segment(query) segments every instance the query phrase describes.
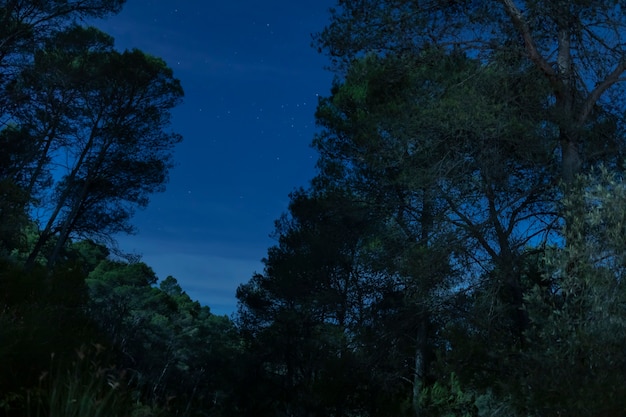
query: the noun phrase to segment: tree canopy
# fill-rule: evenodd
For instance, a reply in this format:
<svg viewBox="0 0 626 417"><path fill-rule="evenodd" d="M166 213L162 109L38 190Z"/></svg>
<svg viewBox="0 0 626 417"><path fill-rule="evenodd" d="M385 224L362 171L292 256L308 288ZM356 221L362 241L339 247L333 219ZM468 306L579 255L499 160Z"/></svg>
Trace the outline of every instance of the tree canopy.
<svg viewBox="0 0 626 417"><path fill-rule="evenodd" d="M519 69L532 67L549 86L550 98L546 103L550 123L558 130L558 145L562 177L570 183L583 166L601 156L607 158L617 151L622 155L621 144L611 133L601 136L601 143L595 143L597 123L621 123L622 88L621 77L626 69L623 59L625 24L622 14L623 3L618 1L517 1L511 0L477 1L404 1L369 0L365 1L338 1L338 7L331 12L331 23L315 37L320 50L327 53L338 69L343 72L355 58L372 53L379 55L392 54L411 54L432 47L461 50L469 56L478 58L486 66L501 58L517 60ZM604 114L598 119L601 108Z"/></svg>
<svg viewBox="0 0 626 417"><path fill-rule="evenodd" d="M306 415L306 403L322 406L314 387L330 385L324 378L345 367L353 371L339 401L326 396L325 415L616 415L623 407L622 385L611 377L622 378L622 355L609 347L625 337L617 307L621 269L612 238L599 236L621 226L611 223L620 193L624 149L622 88L624 19L620 2L455 1L339 1L327 26L315 36L314 44L329 57L337 77L329 97L320 98L316 117L321 130L312 143L319 153L318 172L307 192L294 194L286 228L278 223L279 244L269 250L265 270L239 289L240 317L258 352L274 348L281 337L294 341L284 353L257 358L265 379L288 381L292 394L278 402L293 415ZM344 251L332 243L338 239L354 249L350 270L360 271L349 292L358 296L356 327L337 325L332 315L310 313L334 309L320 288L329 288L324 271ZM333 349L333 362L305 362L320 355L318 341ZM312 219L335 230L321 240L309 225ZM303 195L314 212L298 211ZM367 220L355 227L350 220L356 213ZM322 260L313 274L305 273L319 256ZM350 233L338 232L351 225Z"/></svg>

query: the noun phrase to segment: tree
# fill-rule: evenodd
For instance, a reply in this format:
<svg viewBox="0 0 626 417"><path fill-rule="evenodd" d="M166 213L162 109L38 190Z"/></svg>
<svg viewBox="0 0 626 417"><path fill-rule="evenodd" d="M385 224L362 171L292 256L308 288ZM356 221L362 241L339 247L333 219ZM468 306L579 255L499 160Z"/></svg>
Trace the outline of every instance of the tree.
<svg viewBox="0 0 626 417"><path fill-rule="evenodd" d="M47 373L53 371L50 365L59 366L67 364L81 345L92 343L96 337L96 330L85 313L84 307L87 301L87 289L85 285L86 272L90 267L80 261L79 255L69 261L59 264L52 272L38 265L28 269L10 259L3 259L0 263L0 303L2 310L0 317L1 339L9 341L0 348L0 392L0 407L5 411L12 409L17 410L18 415L25 415L28 409L34 407L42 388L50 380L44 378Z"/></svg>
<svg viewBox="0 0 626 417"><path fill-rule="evenodd" d="M528 348L523 351L521 360L527 364L518 385L508 387L522 409L542 415L620 415L626 406L626 388L623 382L626 366L622 348L626 335L626 322L624 276L626 261L624 254L624 207L626 203L626 188L622 179L603 167L579 179L580 191L569 196L564 202L565 209L573 220L570 226L572 233L585 237L565 247L553 247L540 260L543 279L551 285L537 285L528 293L526 303L531 323L527 332Z"/></svg>
<svg viewBox="0 0 626 417"><path fill-rule="evenodd" d="M257 406L248 410L250 415L284 413L292 415L305 415L312 412L330 415L344 415L360 405L357 399L361 375L351 366L358 343L355 339L370 293L365 282L369 280L359 261L362 241L368 227L368 214L353 203L343 198L340 190L324 190L319 193L301 190L291 195L290 214L276 222L277 245L269 249L264 274L255 274L251 280L237 289L237 296L239 301L238 324L244 336L249 354L247 375L257 375L258 381L252 385L260 389L244 393L248 398L246 403Z"/></svg>
<svg viewBox="0 0 626 417"><path fill-rule="evenodd" d="M453 302L455 292L480 292L488 287L502 307L498 336L506 349L514 349L522 342L527 320L523 308L523 266L532 252L525 249L532 243L559 239L553 228L558 221L557 190L551 181L555 166L550 163L552 150L546 143L546 136L538 127L544 123L542 104L545 92L532 90L533 71L510 71L513 65L504 60L488 68L459 51L450 53L435 49L412 55L368 56L353 62L342 83L335 84L331 97L321 100L317 115L318 121L325 129L313 142L320 153L320 176L315 180L322 184L342 184L373 210L383 214L413 250L387 252L388 259L400 259L386 271L392 275L402 273L412 285L416 306L447 305ZM418 314L424 319L422 329L446 320L429 307ZM510 91L512 96L501 97L501 90ZM419 388L413 397L416 410ZM424 338L417 337L418 343L424 343Z"/></svg>
<svg viewBox="0 0 626 417"><path fill-rule="evenodd" d="M32 61L32 53L51 35L77 20L92 17L102 17L119 12L126 0L66 0L58 1L46 0L42 1L24 0L6 0L0 7L0 71L2 78L0 85L4 86L12 81L23 66ZM0 112L5 122L7 117L6 110L12 103L4 92L0 94Z"/></svg>
<svg viewBox="0 0 626 417"><path fill-rule="evenodd" d="M27 130L15 124L10 109L21 105L10 92L9 85L13 83L23 69L33 62L33 53L51 36L69 25L76 20L91 17L103 17L120 11L125 0L36 1L26 0L9 0L0 5L0 124L3 128L0 141L3 152L0 162L0 222L3 226L0 231L0 245L5 252L24 244L23 230L28 227L28 207L33 197L29 190L34 184L28 185L37 159L36 144L29 139ZM36 176L43 181L37 185L41 187L49 186L44 177Z"/></svg>
<svg viewBox="0 0 626 417"><path fill-rule="evenodd" d="M440 279L449 271L445 254L408 239L404 230L381 208L368 203L364 194L341 188L338 183L328 184L320 176L311 190L293 192L288 214L276 223L277 246L270 248L264 273L255 275L248 283L239 287L237 294L239 302L238 323L246 341L249 354L247 375L257 375L258 381L253 384L263 389L246 402L260 406L250 413L275 413L279 411L299 415L314 412L329 415L379 415L387 412L404 413L418 402L422 384L430 375L429 363L433 355L433 306L422 301L422 292L434 292L443 289Z"/></svg>
<svg viewBox="0 0 626 417"><path fill-rule="evenodd" d="M0 161L0 256L9 256L11 252L17 249L25 250L25 241L23 234L29 223L30 219L27 210L29 203L29 194L25 191L26 171L24 167L30 165L34 153L31 147L31 141L24 137L24 133L18 126L12 125L0 131L0 146L3 150Z"/></svg>
<svg viewBox="0 0 626 417"><path fill-rule="evenodd" d="M171 164L171 148L182 139L178 135L167 131L171 108L181 101L182 88L163 61L136 50L120 53L114 50L112 38L95 29L72 26L50 38L36 54L33 65L25 69L11 85L11 95L16 105L12 110L12 116L36 145L36 154L25 188L35 206L46 211L40 235L28 258L27 264L34 263L46 243L55 238L52 250L46 254L50 267L57 261L70 236L90 237L104 239L118 232L131 232L132 228L128 222L135 208L146 206L149 193L162 190ZM45 188L36 186L51 182L52 186Z"/></svg>
<svg viewBox="0 0 626 417"><path fill-rule="evenodd" d="M481 360L458 362L455 371L468 366L474 376L461 381L480 389L479 378L492 387L524 385L523 373L544 368L528 368L519 352L525 352L535 329L525 301L533 284L549 289L551 280L542 279L542 254L546 247L585 244L593 233L579 233L575 224L582 214L563 209L562 203L577 192L576 175L603 161L613 169L621 169L624 145L620 75L623 71L623 19L620 2L516 2L507 0L484 2L390 2L385 1L339 2L339 8L332 11L332 23L316 37L318 46L330 55L341 78L331 98L322 100L317 116L326 130L316 141L324 174L370 195L386 195L378 200L387 204L397 219L411 218L416 231L430 217L419 197L426 184L432 184L430 206L438 209L433 230L452 231L456 242L453 263L462 278L449 305L449 329L463 329L461 338L441 332L448 340L442 357L450 359L450 352L465 356L480 349L485 355ZM497 366L502 357L508 357L508 367ZM559 175L566 186L557 188ZM564 221L568 226L564 235L561 228Z"/></svg>
<svg viewBox="0 0 626 417"><path fill-rule="evenodd" d="M422 414L438 378L451 378L438 373L444 366L432 366L437 352L445 354L450 343L441 337L456 291L467 290L489 276L505 289L499 296L507 307L502 340L508 339L505 350L520 343L526 324L522 309L521 272L517 269L523 249L533 237L550 231L542 225L530 234L523 234L524 221L551 216L549 211L536 212L536 208L553 207L548 184L549 169L532 171L536 158L550 153L533 129L543 120L536 112L518 115L521 102L540 108L541 92L516 96L515 100L501 101L487 81L497 76L506 87L523 89L533 73L508 73L508 69L494 68L480 76L480 63L459 52L451 53L435 49L419 54L368 56L354 61L342 82L335 83L331 97L321 99L316 118L324 130L313 143L320 152L319 171L310 190L293 194L290 215L277 223L278 246L270 249L265 271L238 289L240 326L249 341L258 382L266 391L258 396L267 400L267 411L282 407L292 413L304 413L308 410L340 414L349 410L375 416L386 412ZM339 409L332 394L315 390L343 380L328 370L330 363L334 369L351 369L352 380L342 382L342 405ZM523 140L535 145L528 150L518 146Z"/></svg>
<svg viewBox="0 0 626 417"><path fill-rule="evenodd" d="M159 283L159 289L168 295L176 307L171 317L172 347L176 360L168 378L171 389L176 387L177 399L182 415L194 415L193 410L199 409L222 415L236 410L237 405L233 403L235 385L235 372L241 353L241 338L233 323L228 317L211 314L210 309L191 299L178 284L175 278L170 276Z"/></svg>
<svg viewBox="0 0 626 417"><path fill-rule="evenodd" d="M239 337L232 322L228 318L211 315L209 308L191 299L181 288L174 277L167 277L157 285L157 278L151 268L142 263L128 263L105 260L92 271L86 281L89 289L90 299L86 306L88 315L100 331L103 337L100 342L109 347L115 352L117 365L128 371L130 384L144 404L168 407L173 415L200 415L193 410L220 410L230 407L231 387L231 370L238 353Z"/></svg>
<svg viewBox="0 0 626 417"><path fill-rule="evenodd" d="M623 143L610 133L598 136L593 132L600 124L621 122L623 87L620 83L626 64L623 59L626 46L624 38L623 2L583 1L521 1L507 0L450 2L432 1L404 1L368 0L359 2L339 1L339 8L331 10L331 22L316 38L317 46L328 53L338 68L344 71L353 59L364 54L413 53L435 46L447 49L461 48L487 65L502 55L522 58L519 62L520 68L533 67L539 75L536 80L538 87L547 81L550 91L550 99L546 102L549 118L545 128L554 128L558 131L555 143L559 152L562 177L568 183L573 181L575 174L598 158L608 159L623 155ZM619 158L610 161L621 163Z"/></svg>

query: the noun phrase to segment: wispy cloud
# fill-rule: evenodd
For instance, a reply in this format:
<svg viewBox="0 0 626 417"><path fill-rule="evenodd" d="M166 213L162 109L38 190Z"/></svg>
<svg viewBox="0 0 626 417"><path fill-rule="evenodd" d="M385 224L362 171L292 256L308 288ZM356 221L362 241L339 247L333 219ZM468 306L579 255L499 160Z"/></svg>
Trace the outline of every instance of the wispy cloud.
<svg viewBox="0 0 626 417"><path fill-rule="evenodd" d="M142 261L152 267L159 278L163 279L170 275L176 278L183 289L191 298L209 306L213 313L230 315L236 308L236 288L242 283L247 282L254 273L262 270L263 266L260 260L240 255L252 252L251 250L237 250L232 246L217 242L200 242L193 244L188 241L130 236L119 239L120 249L129 252L138 252L142 257Z"/></svg>

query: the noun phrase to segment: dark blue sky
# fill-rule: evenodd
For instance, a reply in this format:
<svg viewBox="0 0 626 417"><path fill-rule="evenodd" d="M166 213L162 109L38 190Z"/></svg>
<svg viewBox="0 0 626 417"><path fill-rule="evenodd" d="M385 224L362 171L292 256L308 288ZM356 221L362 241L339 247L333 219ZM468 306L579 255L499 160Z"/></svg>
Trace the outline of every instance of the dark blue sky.
<svg viewBox="0 0 626 417"><path fill-rule="evenodd" d="M164 59L180 79L185 90L185 102L173 111L173 130L185 137L175 154L176 164L165 193L154 195L148 208L137 213L134 222L139 231L137 235L119 238L121 250L143 254L143 260L154 269L160 279L172 274L190 296L209 306L215 314L230 314L236 309L235 288L262 269L261 259L274 241L268 237L273 230L274 222L287 208L289 194L295 187L306 186L315 173L314 166L317 156L309 146L316 130L314 116L318 95L328 95L333 75L324 69L328 61L311 47L311 34L322 29L328 20L328 9L335 4L330 0L309 0L298 2L283 0L233 0L226 2L199 0L129 0L121 14L95 24L115 38L118 49L137 48Z"/></svg>

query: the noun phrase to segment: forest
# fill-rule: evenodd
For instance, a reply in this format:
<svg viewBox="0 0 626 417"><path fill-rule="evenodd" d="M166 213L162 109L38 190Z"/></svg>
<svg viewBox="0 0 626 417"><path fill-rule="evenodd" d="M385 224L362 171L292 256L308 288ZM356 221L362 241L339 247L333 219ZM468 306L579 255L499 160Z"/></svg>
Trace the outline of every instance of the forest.
<svg viewBox="0 0 626 417"><path fill-rule="evenodd" d="M133 232L132 215L165 187L173 163L173 149L183 138L170 128L171 112L183 99L183 88L166 61L138 50L116 51L110 35L80 22L119 13L125 0L4 0L0 10L0 415L35 417L131 416L370 417L620 417L626 414L626 165L626 1L611 0L339 0L312 41L336 76L329 96L320 97L315 114L320 133L311 139L318 156L316 177L291 193L288 211L275 221L275 245L268 249L263 269L237 288L238 311L231 317L219 316L187 295L174 276L159 280L149 265L116 249L114 235Z"/></svg>

